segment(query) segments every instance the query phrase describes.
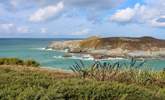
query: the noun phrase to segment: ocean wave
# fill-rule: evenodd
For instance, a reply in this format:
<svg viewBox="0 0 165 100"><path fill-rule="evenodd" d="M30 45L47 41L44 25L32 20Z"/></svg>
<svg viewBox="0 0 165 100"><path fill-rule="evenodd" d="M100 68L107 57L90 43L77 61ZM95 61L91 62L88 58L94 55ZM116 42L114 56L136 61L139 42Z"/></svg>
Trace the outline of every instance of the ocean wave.
<svg viewBox="0 0 165 100"><path fill-rule="evenodd" d="M96 61L104 61L117 60L124 60L124 58L119 58L115 57L117 58L109 58L97 59L93 59Z"/></svg>
<svg viewBox="0 0 165 100"><path fill-rule="evenodd" d="M76 56L69 57L57 56L53 56L53 58L60 59L69 59L82 60L94 60L94 58L87 58Z"/></svg>
<svg viewBox="0 0 165 100"><path fill-rule="evenodd" d="M66 57L60 56L53 56L53 58L60 59L64 58L63 59Z"/></svg>
<svg viewBox="0 0 165 100"><path fill-rule="evenodd" d="M36 50L45 50L47 48L31 48L29 49Z"/></svg>
<svg viewBox="0 0 165 100"><path fill-rule="evenodd" d="M111 58L107 58L107 60L123 60L125 58L117 57L113 57L115 58L109 57Z"/></svg>
<svg viewBox="0 0 165 100"><path fill-rule="evenodd" d="M70 57L57 56L53 56L53 58L60 59L69 59L82 60L86 60L95 61L93 60L98 61L102 61L115 60L123 60L124 58L119 57L111 58L113 57L109 58L101 59L96 59L91 56L87 55L80 55L82 56L78 55L73 55Z"/></svg>
<svg viewBox="0 0 165 100"><path fill-rule="evenodd" d="M55 50L51 48L30 48L36 50L49 51L57 51L59 50Z"/></svg>
<svg viewBox="0 0 165 100"><path fill-rule="evenodd" d="M73 56L72 59L76 59L83 60L94 60L94 58L92 57L87 57L81 56L83 57Z"/></svg>

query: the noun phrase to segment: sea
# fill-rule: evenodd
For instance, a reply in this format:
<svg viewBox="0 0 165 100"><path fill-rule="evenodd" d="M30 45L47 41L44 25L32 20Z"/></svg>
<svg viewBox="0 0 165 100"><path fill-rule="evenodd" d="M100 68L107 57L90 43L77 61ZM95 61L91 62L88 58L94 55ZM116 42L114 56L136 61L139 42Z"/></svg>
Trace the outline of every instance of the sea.
<svg viewBox="0 0 165 100"><path fill-rule="evenodd" d="M83 56L85 55L75 54L71 54L74 56L70 57L63 57L66 53L65 51L61 51L49 49L46 49L47 46L53 41L59 41L70 40L74 40L72 39L60 38L56 39L50 38L1 38L0 41L0 58L5 57L11 57L18 58L26 60L27 59L32 59L37 61L42 65L40 66L44 68L55 69L70 70L70 67L76 63L74 62L79 62L80 60L86 65L84 66L89 66L93 64L95 61L92 59L88 57L88 58ZM165 67L165 59L147 59L144 65L147 69L152 70L163 70ZM100 60L100 62L105 62L114 63L119 61L124 62L129 62L130 60L131 59L111 58L113 59L108 59Z"/></svg>

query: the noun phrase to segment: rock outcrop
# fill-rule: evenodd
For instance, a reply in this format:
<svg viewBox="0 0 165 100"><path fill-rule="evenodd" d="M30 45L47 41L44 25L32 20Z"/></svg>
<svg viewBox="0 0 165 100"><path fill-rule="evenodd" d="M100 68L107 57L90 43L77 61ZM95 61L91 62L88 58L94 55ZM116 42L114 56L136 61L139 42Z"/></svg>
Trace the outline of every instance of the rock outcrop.
<svg viewBox="0 0 165 100"><path fill-rule="evenodd" d="M131 38L129 37L111 37L103 38L95 37L91 37L83 40L75 40L63 41L53 42L47 47L50 48L51 48L59 50L68 50L68 52L79 53L83 53L98 54L112 56L148 56L146 57L153 56L164 56L165 54L165 40L162 40L150 37Z"/></svg>

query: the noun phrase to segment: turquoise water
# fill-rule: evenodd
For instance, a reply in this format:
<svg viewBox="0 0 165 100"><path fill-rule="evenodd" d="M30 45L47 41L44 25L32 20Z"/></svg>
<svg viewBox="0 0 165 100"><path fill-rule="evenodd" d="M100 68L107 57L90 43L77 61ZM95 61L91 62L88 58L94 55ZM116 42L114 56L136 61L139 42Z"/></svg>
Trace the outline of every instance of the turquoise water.
<svg viewBox="0 0 165 100"><path fill-rule="evenodd" d="M49 50L42 49L44 48L52 41L57 41L67 40L65 39L0 39L0 57L15 57L23 59L33 59L39 62L40 62L42 67L55 68L65 69L65 70L69 69L70 66L74 64L74 62L79 60L79 58L62 58L61 56L65 55L64 54L64 52ZM147 61L145 65L152 69L159 70L165 68L165 59L161 59L163 60L147 60ZM83 60L83 62L87 65L89 65L93 63L93 61L91 60ZM111 61L115 62L118 60L113 60Z"/></svg>

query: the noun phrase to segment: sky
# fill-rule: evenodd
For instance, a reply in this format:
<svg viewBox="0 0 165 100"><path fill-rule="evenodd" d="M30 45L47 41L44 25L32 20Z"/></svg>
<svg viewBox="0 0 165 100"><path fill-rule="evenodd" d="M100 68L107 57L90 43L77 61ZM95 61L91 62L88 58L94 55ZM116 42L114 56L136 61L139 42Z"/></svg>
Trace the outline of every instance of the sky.
<svg viewBox="0 0 165 100"><path fill-rule="evenodd" d="M0 0L0 38L17 38L15 37L24 38L82 38L91 36L112 37L120 36L125 37L133 37L150 36L165 39L165 0Z"/></svg>

